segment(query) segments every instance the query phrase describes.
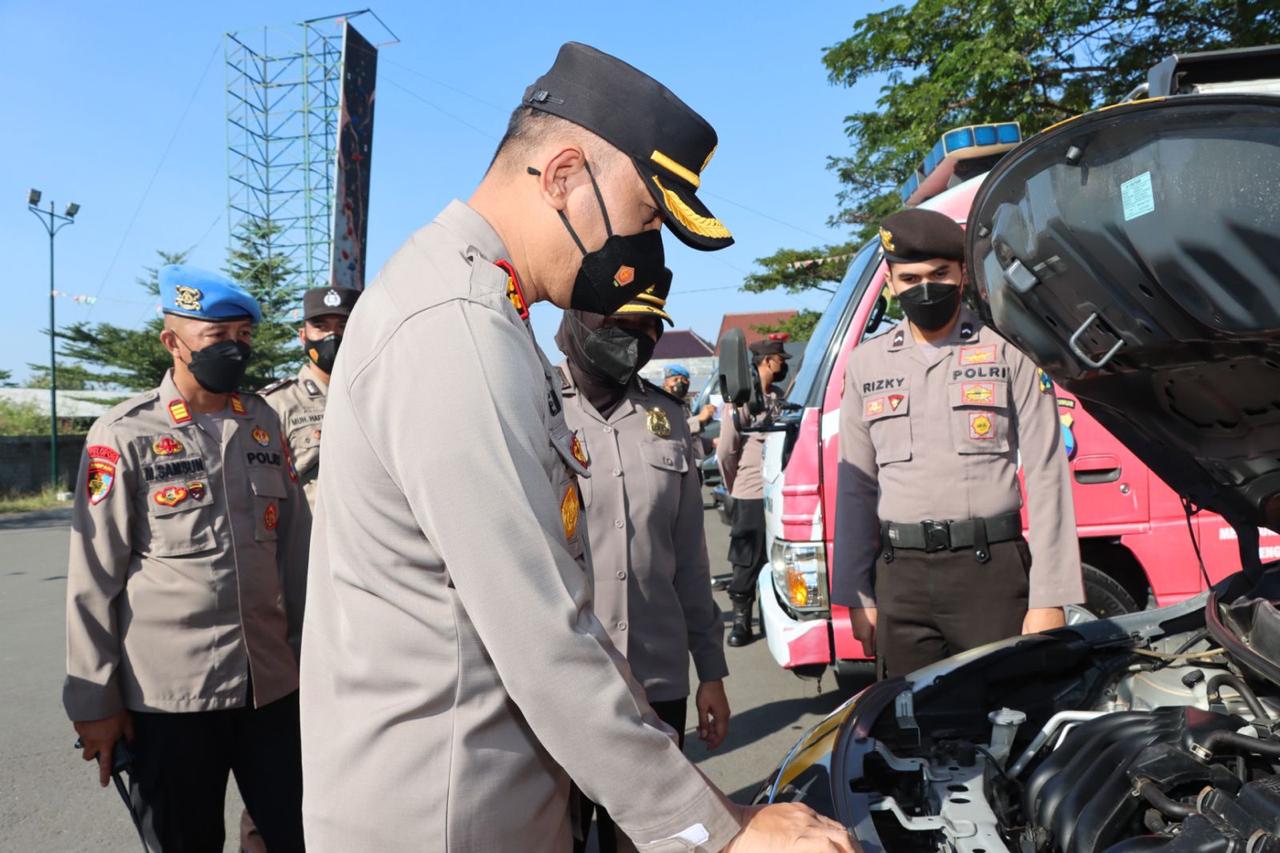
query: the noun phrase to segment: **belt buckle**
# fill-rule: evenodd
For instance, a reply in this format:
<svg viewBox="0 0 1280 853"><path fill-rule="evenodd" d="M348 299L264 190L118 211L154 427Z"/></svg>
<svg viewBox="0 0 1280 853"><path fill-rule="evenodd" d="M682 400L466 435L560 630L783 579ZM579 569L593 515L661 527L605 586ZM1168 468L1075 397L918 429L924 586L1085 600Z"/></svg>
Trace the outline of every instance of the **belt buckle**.
<svg viewBox="0 0 1280 853"><path fill-rule="evenodd" d="M949 522L927 520L921 523L924 534L925 544L924 550L928 553L948 550L951 544L949 526Z"/></svg>

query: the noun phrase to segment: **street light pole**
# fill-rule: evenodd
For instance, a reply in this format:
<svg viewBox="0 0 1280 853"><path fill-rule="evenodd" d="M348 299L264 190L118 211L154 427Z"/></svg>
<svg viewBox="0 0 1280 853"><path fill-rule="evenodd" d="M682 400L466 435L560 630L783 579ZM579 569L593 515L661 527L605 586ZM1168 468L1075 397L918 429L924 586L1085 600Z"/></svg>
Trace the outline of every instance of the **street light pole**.
<svg viewBox="0 0 1280 853"><path fill-rule="evenodd" d="M63 214L57 213L54 202L50 201L47 211L39 209L41 194L39 190L31 189L28 199L28 209L39 219L49 235L49 273L50 277L49 290L50 391L51 420L50 425L50 485L56 492L58 488L58 439L56 395L57 391L55 322L55 235L65 226L73 223L80 206L75 203L69 204Z"/></svg>

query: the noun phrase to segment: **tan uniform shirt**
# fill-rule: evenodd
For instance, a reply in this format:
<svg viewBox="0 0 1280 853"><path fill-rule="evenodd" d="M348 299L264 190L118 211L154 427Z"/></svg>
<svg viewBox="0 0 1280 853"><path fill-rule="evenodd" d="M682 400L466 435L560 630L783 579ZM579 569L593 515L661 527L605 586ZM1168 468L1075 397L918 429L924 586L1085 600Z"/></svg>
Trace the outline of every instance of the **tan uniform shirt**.
<svg viewBox="0 0 1280 853"><path fill-rule="evenodd" d="M594 609L616 647L626 658L650 701L674 700L689 696L689 658L691 654L700 682L720 680L728 674L723 647L723 619L712 595L699 476L693 464L692 440L683 421L684 406L649 384L632 383L623 402L605 419L573 385L570 373L561 366L566 422L583 440L590 459L591 477L579 481L588 518L590 552L594 573Z"/></svg>
<svg viewBox="0 0 1280 853"><path fill-rule="evenodd" d="M168 373L160 387L118 405L92 425L82 458L73 518L68 569L67 676L62 697L69 717L75 721L102 719L120 710L182 712L265 705L297 689L297 649L305 588L310 513L291 471L275 413L255 394L234 395L227 412L209 416L190 411ZM254 696L246 695L250 675Z"/></svg>
<svg viewBox="0 0 1280 853"><path fill-rule="evenodd" d="M507 257L502 241L479 213L456 201L398 251L354 307L331 383L325 421L325 474L319 485L301 679L305 827L309 851L563 851L570 845L569 776L644 850L718 850L737 832L735 809L684 757L652 711L591 608L585 512L581 514L571 431L565 426L559 380L507 297L508 276L492 262ZM423 374L424 342L455 390L446 411Z"/></svg>
<svg viewBox="0 0 1280 853"><path fill-rule="evenodd" d="M965 308L953 334L930 354L916 344L906 323L856 348L848 360L840 415L840 489L838 501L833 603L858 607L875 606L870 574L879 549L879 519L900 523L987 518L1020 510L1022 500L1018 480L1019 461L1025 474L1029 504L1029 541L1032 558L1028 607L1054 607L1083 601L1083 588L1070 481L1053 388L1026 356L1012 346Z"/></svg>
<svg viewBox="0 0 1280 853"><path fill-rule="evenodd" d="M260 393L278 415L292 453L297 472L309 505L314 509L316 494L316 483L320 468L320 443L326 400L327 384L316 375L309 363L299 370L297 377L280 381L266 387Z"/></svg>
<svg viewBox="0 0 1280 853"><path fill-rule="evenodd" d="M763 499L763 454L766 441L771 432L743 432L740 428L740 423L747 422L751 425L758 425L777 415L779 410L779 398L775 390L765 394L765 410L754 417L750 415L745 407L736 407L726 404L721 415L721 432L717 448L717 460L725 486L734 499Z"/></svg>

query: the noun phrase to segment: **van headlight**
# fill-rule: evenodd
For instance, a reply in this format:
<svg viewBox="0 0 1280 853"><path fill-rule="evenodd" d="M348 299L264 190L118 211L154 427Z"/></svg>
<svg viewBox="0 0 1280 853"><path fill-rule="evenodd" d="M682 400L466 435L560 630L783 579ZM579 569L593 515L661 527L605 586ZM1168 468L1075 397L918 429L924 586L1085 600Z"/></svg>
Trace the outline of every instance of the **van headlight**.
<svg viewBox="0 0 1280 853"><path fill-rule="evenodd" d="M825 548L823 543L774 541L771 553L771 563L774 587L780 599L796 611L804 613L827 610L828 604Z"/></svg>

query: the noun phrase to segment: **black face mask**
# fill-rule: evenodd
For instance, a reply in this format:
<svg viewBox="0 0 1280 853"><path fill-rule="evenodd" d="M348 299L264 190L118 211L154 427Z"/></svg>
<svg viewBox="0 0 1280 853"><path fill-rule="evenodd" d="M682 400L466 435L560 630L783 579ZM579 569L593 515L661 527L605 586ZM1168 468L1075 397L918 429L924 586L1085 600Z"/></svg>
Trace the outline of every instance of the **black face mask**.
<svg viewBox="0 0 1280 853"><path fill-rule="evenodd" d="M656 342L644 333L620 327L603 327L587 333L582 339L582 352L585 362L582 366L597 376L622 386L632 381L640 369L646 365L652 356Z"/></svg>
<svg viewBox="0 0 1280 853"><path fill-rule="evenodd" d="M787 362L783 361L779 368L774 373L772 379L773 382L780 382L788 376L789 370L789 366Z"/></svg>
<svg viewBox="0 0 1280 853"><path fill-rule="evenodd" d="M682 382L672 384L670 391L674 396L682 399L687 395L689 388L689 384Z"/></svg>
<svg viewBox="0 0 1280 853"><path fill-rule="evenodd" d="M899 302L905 315L911 322L924 331L935 331L944 327L955 315L960 306L961 296L960 286L956 284L936 282L925 282L909 288L898 294Z"/></svg>
<svg viewBox="0 0 1280 853"><path fill-rule="evenodd" d="M600 249L588 252L563 211L557 211L563 224L584 256L575 280L570 301L570 309L603 315L611 315L661 276L664 272L665 260L662 241L659 230L644 231L633 235L621 236L613 233L601 192L588 163L586 167L603 218L608 238ZM531 175L538 171L530 168Z"/></svg>
<svg viewBox="0 0 1280 853"><path fill-rule="evenodd" d="M219 394L231 393L237 389L244 375L252 351L249 345L239 341L224 340L210 345L200 350L191 350L191 357L188 366L192 374L201 387L212 393Z"/></svg>
<svg viewBox="0 0 1280 853"><path fill-rule="evenodd" d="M334 333L320 339L307 339L307 354L316 368L326 374L331 374L333 369L342 336Z"/></svg>

